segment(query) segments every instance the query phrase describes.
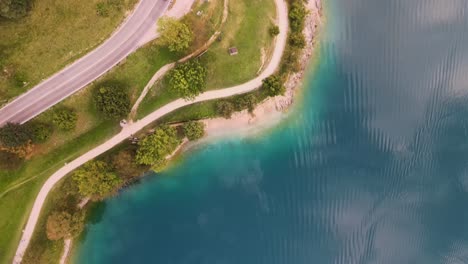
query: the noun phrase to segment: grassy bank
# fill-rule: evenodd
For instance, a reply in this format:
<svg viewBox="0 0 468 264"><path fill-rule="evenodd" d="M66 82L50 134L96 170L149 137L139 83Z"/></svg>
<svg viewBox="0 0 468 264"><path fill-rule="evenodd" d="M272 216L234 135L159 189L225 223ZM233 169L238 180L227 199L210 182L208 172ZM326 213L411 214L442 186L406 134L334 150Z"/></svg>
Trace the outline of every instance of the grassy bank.
<svg viewBox="0 0 468 264"><path fill-rule="evenodd" d="M34 1L32 9L26 17L16 20L0 20L0 104L24 92L70 63L84 55L110 36L127 13L134 7L137 0L120 0L108 1L104 0L78 1L70 1L40 0L42 1ZM100 2L106 10L106 14L98 14L97 6Z"/></svg>
<svg viewBox="0 0 468 264"><path fill-rule="evenodd" d="M269 34L269 29L274 23L276 16L276 11L274 2L270 0L258 0L254 1L242 0L229 1L229 15L226 22L221 29L221 36L219 40L214 43L200 59L207 69L208 74L206 86L208 90L223 88L239 84L254 78L259 72L263 64L267 64L268 54L272 53L273 43L273 39ZM167 79L164 79L160 82L156 83L143 101L138 110L137 117L141 118L165 104L178 98L176 94L171 93L167 88ZM230 56L227 50L231 47L236 47L239 51L238 55Z"/></svg>

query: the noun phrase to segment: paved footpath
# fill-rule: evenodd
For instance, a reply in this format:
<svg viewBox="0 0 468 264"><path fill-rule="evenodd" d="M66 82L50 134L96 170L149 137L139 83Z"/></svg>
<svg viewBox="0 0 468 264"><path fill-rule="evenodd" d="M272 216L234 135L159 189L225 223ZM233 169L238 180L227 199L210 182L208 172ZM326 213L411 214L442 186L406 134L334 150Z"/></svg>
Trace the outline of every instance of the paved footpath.
<svg viewBox="0 0 468 264"><path fill-rule="evenodd" d="M268 65L262 73L254 79L238 86L205 92L200 95L193 101L187 101L179 99L164 106L153 112L144 118L123 128L121 132L102 144L86 153L64 166L52 175L43 185L34 203L15 256L13 263L20 263L32 236L42 208L48 194L55 184L71 172L82 165L109 150L163 116L179 108L195 103L214 99L223 98L252 91L261 86L263 79L275 73L280 64L283 52L286 46L288 27L288 17L287 6L284 0L274 0L277 8L278 24L281 33L276 37L274 51L271 59Z"/></svg>

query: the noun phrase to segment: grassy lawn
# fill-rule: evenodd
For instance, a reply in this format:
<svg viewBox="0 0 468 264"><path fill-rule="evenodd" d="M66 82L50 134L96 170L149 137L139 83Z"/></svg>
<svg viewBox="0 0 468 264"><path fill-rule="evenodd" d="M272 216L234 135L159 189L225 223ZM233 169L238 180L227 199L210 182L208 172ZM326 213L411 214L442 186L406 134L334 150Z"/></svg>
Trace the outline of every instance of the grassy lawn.
<svg viewBox="0 0 468 264"><path fill-rule="evenodd" d="M270 53L273 47L273 40L268 31L270 26L274 24L276 13L274 2L270 0L239 0L235 1L229 1L229 14L227 20L222 29L221 40L214 43L209 49L201 58L202 63L208 68L207 85L208 90L227 87L245 82L255 77L261 69L262 64L266 64L268 61L262 61L262 52L266 59ZM177 95L171 93L166 87L167 80L164 79L160 82L155 84L141 104L137 114L137 118L141 118L163 105L173 100L177 99ZM239 54L231 57L228 53L228 47L238 47Z"/></svg>
<svg viewBox="0 0 468 264"><path fill-rule="evenodd" d="M64 0L60 1L52 0L41 0L33 2L33 7L28 16L15 21L0 20L0 104L4 103L9 99L24 92L62 68L90 51L109 36L123 19L127 12L133 8L138 0L116 0L111 4L106 4L108 14L102 17L97 14L97 4L107 0Z"/></svg>

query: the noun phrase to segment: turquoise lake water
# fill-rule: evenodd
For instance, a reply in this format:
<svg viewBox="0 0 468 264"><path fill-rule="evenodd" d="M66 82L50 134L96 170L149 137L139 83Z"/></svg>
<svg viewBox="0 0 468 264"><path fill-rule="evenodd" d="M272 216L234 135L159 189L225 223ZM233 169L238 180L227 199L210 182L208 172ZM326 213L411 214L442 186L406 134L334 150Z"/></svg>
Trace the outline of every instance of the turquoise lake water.
<svg viewBox="0 0 468 264"><path fill-rule="evenodd" d="M88 226L86 235L76 255L76 263L90 263L239 264L283 263L288 264L349 264L356 263L397 264L468 263L468 31L467 0L327 0L327 24L321 40L320 61L303 91L303 99L289 119L273 130L260 137L228 139L208 144L186 155L178 166L160 175L145 178L141 183L126 190L103 204L95 221Z"/></svg>

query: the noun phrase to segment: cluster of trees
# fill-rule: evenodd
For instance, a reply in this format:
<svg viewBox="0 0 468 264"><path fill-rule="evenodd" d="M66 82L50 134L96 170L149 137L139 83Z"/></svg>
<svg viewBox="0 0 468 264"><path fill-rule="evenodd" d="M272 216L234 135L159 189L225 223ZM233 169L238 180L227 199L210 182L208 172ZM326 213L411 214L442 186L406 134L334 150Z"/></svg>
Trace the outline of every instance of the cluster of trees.
<svg viewBox="0 0 468 264"><path fill-rule="evenodd" d="M179 96L187 100L192 100L204 90L206 85L207 69L201 64L199 60L192 60L178 65L170 71L168 76L169 80L169 88L175 93Z"/></svg>
<svg viewBox="0 0 468 264"><path fill-rule="evenodd" d="M262 89L266 90L269 96L275 96L284 94L285 90L285 87L284 87L282 78L278 75L273 75L268 77L262 81Z"/></svg>
<svg viewBox="0 0 468 264"><path fill-rule="evenodd" d="M160 35L159 39L159 43L164 46L167 46L170 51L175 52L180 52L185 50L189 47L192 42L194 38L193 32L191 30L188 25L184 23L173 18L168 17L164 17L158 20L158 28Z"/></svg>
<svg viewBox="0 0 468 264"><path fill-rule="evenodd" d="M166 164L166 159L177 147L181 141L177 135L177 131L174 127L165 126L158 128L151 134L142 139L139 143L137 152L136 157L136 162L141 165L149 165L153 170L157 172L162 170Z"/></svg>
<svg viewBox="0 0 468 264"><path fill-rule="evenodd" d="M85 215L82 211L78 211L73 213L66 211L53 211L48 217L46 224L46 232L48 240L56 240L72 238L77 236L83 231L85 222Z"/></svg>
<svg viewBox="0 0 468 264"><path fill-rule="evenodd" d="M298 59L301 51L305 46L306 42L303 33L305 23L305 19L308 13L306 9L302 0L290 0L289 3L289 14L288 14L290 25L291 32L289 36L289 45L285 52L284 57L283 55L282 72L286 74L291 71L293 72L299 70L299 66Z"/></svg>
<svg viewBox="0 0 468 264"><path fill-rule="evenodd" d="M202 138L205 134L205 127L203 123L201 122L193 121L189 121L182 126L184 134L189 140L196 140Z"/></svg>
<svg viewBox="0 0 468 264"><path fill-rule="evenodd" d="M15 19L23 17L27 14L31 7L31 0L0 0L0 17L6 18L9 19Z"/></svg>
<svg viewBox="0 0 468 264"><path fill-rule="evenodd" d="M24 124L12 123L8 123L0 128L0 169L13 170L19 167L26 157L27 157L32 153L34 145L45 143L51 136L54 130L54 127L64 131L68 131L72 130L76 127L77 117L76 111L70 108L62 107L60 108L56 108L52 114L50 123L39 121L31 121Z"/></svg>
<svg viewBox="0 0 468 264"><path fill-rule="evenodd" d="M257 96L252 93L248 93L250 94L241 95L231 99L221 100L216 103L216 110L219 115L225 118L229 119L235 111L241 111L247 109L251 113L252 113L259 101Z"/></svg>
<svg viewBox="0 0 468 264"><path fill-rule="evenodd" d="M112 119L116 120L125 117L130 111L130 99L128 94L126 85L124 83L117 81L106 81L96 86L93 92L93 97L95 104L97 110L102 114L105 119Z"/></svg>

